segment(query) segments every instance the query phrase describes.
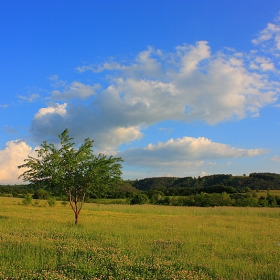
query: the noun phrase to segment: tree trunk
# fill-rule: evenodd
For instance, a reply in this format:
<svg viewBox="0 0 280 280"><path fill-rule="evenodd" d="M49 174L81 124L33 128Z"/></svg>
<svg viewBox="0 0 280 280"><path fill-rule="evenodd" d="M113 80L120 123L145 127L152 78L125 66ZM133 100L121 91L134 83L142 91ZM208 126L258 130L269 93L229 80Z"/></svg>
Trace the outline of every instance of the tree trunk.
<svg viewBox="0 0 280 280"><path fill-rule="evenodd" d="M68 192L68 196L69 202L73 211L75 215L75 222L76 226L78 224L78 220L80 212L84 203L85 195L85 193L84 192L82 199L81 197L80 206L79 203L78 195L76 194L73 200L73 197L70 190Z"/></svg>
<svg viewBox="0 0 280 280"><path fill-rule="evenodd" d="M79 213L76 213L75 211L75 222L76 226L78 223Z"/></svg>

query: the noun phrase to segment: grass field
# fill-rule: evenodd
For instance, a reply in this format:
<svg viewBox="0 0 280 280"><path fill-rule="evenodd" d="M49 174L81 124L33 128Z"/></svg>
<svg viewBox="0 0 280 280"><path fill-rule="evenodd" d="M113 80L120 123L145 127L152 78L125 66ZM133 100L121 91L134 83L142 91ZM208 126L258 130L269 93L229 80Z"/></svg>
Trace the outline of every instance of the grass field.
<svg viewBox="0 0 280 280"><path fill-rule="evenodd" d="M266 196L268 192L267 190L261 190L256 192L257 196L258 197L262 196L266 197ZM280 190L270 190L269 192L270 194L276 196L274 195L280 196Z"/></svg>
<svg viewBox="0 0 280 280"><path fill-rule="evenodd" d="M86 204L81 213L79 226L74 226L74 216L69 206L58 203L53 207L49 207L46 202L42 201L36 206L29 206L21 205L21 199L0 197L0 279L179 279L266 279L273 280L280 279L280 208L247 208L217 207L213 208L179 207L144 205L110 205Z"/></svg>

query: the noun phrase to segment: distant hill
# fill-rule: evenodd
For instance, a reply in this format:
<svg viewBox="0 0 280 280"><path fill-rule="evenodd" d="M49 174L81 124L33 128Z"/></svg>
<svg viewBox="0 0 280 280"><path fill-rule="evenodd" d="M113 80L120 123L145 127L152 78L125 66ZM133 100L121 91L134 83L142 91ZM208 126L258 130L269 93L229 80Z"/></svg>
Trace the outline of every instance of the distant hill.
<svg viewBox="0 0 280 280"><path fill-rule="evenodd" d="M131 184L136 188L143 191L154 190L160 190L181 188L185 188L204 189L205 191L217 188L234 188L237 190L241 191L249 187L252 190L280 190L280 174L272 173L252 173L248 176L234 176L230 174L218 174L195 178L191 177L185 177L181 178L173 177L159 177L147 178L139 180L130 181Z"/></svg>

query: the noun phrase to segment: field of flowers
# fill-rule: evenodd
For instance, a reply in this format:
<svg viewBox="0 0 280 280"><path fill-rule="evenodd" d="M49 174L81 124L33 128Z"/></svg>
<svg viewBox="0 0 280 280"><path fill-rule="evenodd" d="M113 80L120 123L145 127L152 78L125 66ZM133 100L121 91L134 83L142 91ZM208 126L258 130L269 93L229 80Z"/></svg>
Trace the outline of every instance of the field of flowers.
<svg viewBox="0 0 280 280"><path fill-rule="evenodd" d="M57 202L52 208L44 201L28 206L22 204L20 199L0 197L0 279L140 279L251 279L280 279L280 208L245 208L217 207L213 208L179 207L147 205L112 205L86 204L80 215L80 224L75 227L73 213L68 205Z"/></svg>

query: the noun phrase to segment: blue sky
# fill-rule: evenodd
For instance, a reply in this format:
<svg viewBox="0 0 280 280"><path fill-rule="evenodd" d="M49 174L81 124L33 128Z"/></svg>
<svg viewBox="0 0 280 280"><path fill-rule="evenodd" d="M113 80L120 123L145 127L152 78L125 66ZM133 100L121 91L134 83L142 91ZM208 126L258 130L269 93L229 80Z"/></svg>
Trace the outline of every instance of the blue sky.
<svg viewBox="0 0 280 280"><path fill-rule="evenodd" d="M21 1L1 1L0 20L0 54L0 184L22 183L17 178L22 170L16 169L27 156L36 154L34 150L45 140L56 143L58 136L66 127L79 145L87 136L94 140L95 152L124 157L123 179L134 179L161 176L194 177L220 173L238 175L254 172L279 172L280 168L280 78L280 2L272 0L224 1L211 0L183 1L150 0L94 1Z"/></svg>

